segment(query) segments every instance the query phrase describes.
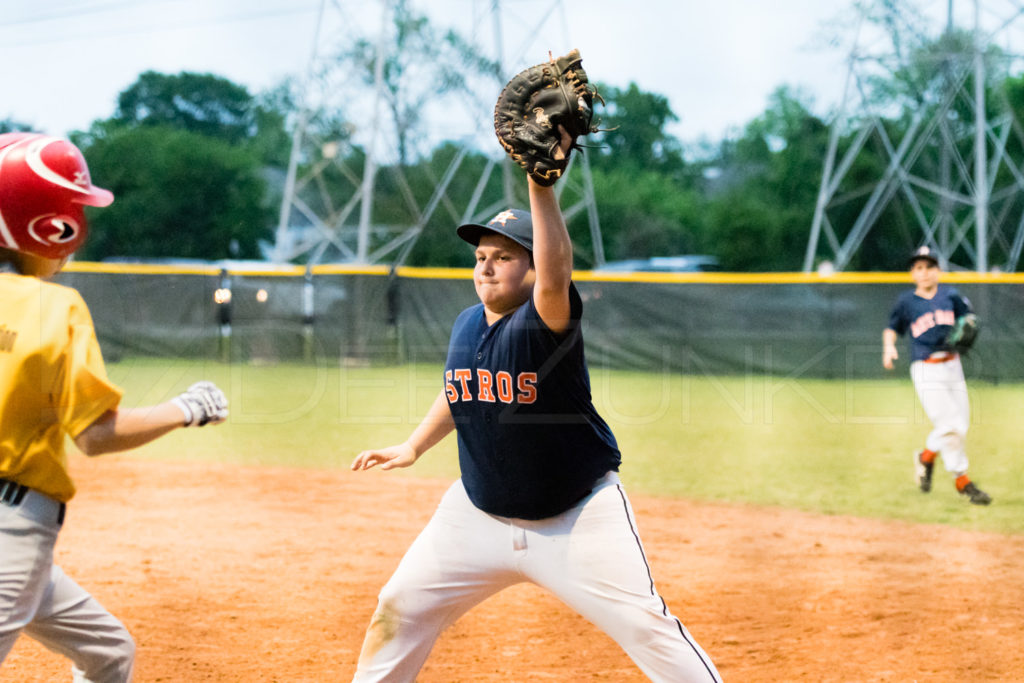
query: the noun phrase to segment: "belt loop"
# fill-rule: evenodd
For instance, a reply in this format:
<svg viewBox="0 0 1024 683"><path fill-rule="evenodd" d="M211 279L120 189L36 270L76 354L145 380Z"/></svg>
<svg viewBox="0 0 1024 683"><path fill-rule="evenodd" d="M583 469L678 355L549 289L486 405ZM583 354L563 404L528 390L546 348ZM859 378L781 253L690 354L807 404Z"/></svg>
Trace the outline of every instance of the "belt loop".
<svg viewBox="0 0 1024 683"><path fill-rule="evenodd" d="M20 505L28 491L29 490L27 486L20 485L16 489L12 498L12 504L15 506Z"/></svg>
<svg viewBox="0 0 1024 683"><path fill-rule="evenodd" d="M21 503L28 491L28 487L20 485L13 481L4 479L0 479L0 501L15 507Z"/></svg>

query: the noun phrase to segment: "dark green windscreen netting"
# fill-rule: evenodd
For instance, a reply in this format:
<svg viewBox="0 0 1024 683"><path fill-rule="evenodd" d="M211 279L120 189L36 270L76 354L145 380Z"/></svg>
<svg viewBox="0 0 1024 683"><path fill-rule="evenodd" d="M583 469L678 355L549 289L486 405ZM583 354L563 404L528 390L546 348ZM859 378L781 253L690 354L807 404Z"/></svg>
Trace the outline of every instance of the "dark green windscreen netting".
<svg viewBox="0 0 1024 683"><path fill-rule="evenodd" d="M74 271L62 274L58 281L77 288L90 306L106 358L142 355L209 358L241 362L314 361L369 363L443 362L451 324L462 309L477 302L470 278L393 277L371 274L264 275L260 274L196 274ZM577 284L584 301L584 326L589 364L602 367L701 374L767 374L800 377L843 378L892 376L881 369L881 333L896 295L909 284L811 283L628 282L585 280ZM1024 380L1024 289L1018 284L957 284L971 300L983 325L977 348L964 360L967 375L993 381Z"/></svg>

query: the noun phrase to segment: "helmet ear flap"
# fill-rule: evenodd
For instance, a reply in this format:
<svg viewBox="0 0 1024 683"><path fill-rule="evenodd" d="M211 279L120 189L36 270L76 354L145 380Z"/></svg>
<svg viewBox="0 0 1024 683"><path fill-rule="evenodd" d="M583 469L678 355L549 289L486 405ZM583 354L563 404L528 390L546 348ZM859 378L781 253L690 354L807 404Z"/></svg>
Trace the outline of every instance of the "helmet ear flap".
<svg viewBox="0 0 1024 683"><path fill-rule="evenodd" d="M79 244L84 238L86 232L84 215L77 218L66 213L40 216L29 224L28 229L29 234L37 243L48 243L56 246L72 244Z"/></svg>

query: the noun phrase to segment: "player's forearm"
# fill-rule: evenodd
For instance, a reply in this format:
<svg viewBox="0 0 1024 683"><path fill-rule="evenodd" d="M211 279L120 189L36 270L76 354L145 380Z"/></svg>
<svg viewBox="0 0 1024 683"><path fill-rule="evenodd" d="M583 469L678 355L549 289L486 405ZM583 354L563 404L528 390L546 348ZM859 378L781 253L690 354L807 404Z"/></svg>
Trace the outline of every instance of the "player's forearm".
<svg viewBox="0 0 1024 683"><path fill-rule="evenodd" d="M443 390L438 395L427 414L410 436L406 442L414 451L418 457L435 445L451 432L455 426L447 398Z"/></svg>
<svg viewBox="0 0 1024 683"><path fill-rule="evenodd" d="M884 348L895 347L897 339L897 333L893 330L888 328L883 331L882 339Z"/></svg>
<svg viewBox="0 0 1024 683"><path fill-rule="evenodd" d="M567 291L572 274L572 244L553 187L538 186L532 179L528 181L533 227L533 256L536 275L536 287L543 289L557 291Z"/></svg>
<svg viewBox="0 0 1024 683"><path fill-rule="evenodd" d="M83 453L92 456L132 449L144 445L177 428L184 426L184 417L181 409L169 401L155 406L108 411L73 439Z"/></svg>
<svg viewBox="0 0 1024 683"><path fill-rule="evenodd" d="M563 333L569 326L571 312L569 292L572 274L572 251L571 242L553 188L538 185L530 178L529 189L533 227L533 254L535 281L532 295L537 312L546 325L556 333Z"/></svg>

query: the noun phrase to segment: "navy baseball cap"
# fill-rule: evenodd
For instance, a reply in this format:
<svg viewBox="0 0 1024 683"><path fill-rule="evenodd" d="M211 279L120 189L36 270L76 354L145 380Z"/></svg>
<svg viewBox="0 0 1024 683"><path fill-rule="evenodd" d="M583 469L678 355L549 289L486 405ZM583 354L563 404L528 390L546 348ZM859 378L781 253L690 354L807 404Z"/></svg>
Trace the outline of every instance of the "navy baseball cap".
<svg viewBox="0 0 1024 683"><path fill-rule="evenodd" d="M908 267L913 267L914 263L919 260L924 260L930 262L933 266L938 266L939 264L938 258L928 246L921 246L912 254L908 261Z"/></svg>
<svg viewBox="0 0 1024 683"><path fill-rule="evenodd" d="M532 252L532 219L529 212L518 209L509 209L501 212L491 219L486 225L476 224L465 224L457 227L457 235L474 246L478 245L483 234L490 232L505 236Z"/></svg>

